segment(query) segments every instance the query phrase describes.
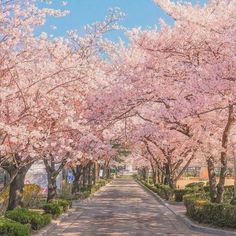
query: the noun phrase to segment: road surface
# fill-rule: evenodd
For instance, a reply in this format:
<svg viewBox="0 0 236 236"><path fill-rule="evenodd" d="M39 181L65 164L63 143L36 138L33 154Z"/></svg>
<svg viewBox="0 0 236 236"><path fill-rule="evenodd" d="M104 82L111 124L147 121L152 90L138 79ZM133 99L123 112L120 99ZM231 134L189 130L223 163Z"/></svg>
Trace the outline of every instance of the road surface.
<svg viewBox="0 0 236 236"><path fill-rule="evenodd" d="M188 227L178 220L175 217L166 207L162 205L152 196L148 193L138 184L131 178L123 178L114 180L111 184L106 186L100 191L90 200L79 203L74 207L74 212L59 225L49 236L75 236L79 235L83 236L106 236L104 235L121 236L133 235L142 236L164 235L193 236L200 236L209 235L190 230Z"/></svg>

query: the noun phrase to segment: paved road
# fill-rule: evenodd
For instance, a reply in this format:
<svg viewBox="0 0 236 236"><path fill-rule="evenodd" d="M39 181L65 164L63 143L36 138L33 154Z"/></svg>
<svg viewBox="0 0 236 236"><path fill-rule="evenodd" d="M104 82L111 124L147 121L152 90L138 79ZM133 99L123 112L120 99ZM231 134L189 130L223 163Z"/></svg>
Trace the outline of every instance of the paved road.
<svg viewBox="0 0 236 236"><path fill-rule="evenodd" d="M74 212L61 224L56 228L54 232L49 234L51 236L78 236L76 235L93 236L97 235L101 236L106 235L118 236L135 235L139 236L160 235L197 236L210 235L196 232L191 230L181 222L178 221L172 213L163 206L152 196L148 193L133 180L124 178L115 180L113 183L107 186L93 197L92 200L86 201L77 205Z"/></svg>

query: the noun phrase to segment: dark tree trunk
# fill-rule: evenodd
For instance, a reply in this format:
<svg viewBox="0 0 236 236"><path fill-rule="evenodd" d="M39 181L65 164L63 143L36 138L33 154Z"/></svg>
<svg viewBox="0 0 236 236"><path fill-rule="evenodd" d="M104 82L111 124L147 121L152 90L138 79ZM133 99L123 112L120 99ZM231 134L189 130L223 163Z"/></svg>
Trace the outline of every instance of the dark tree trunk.
<svg viewBox="0 0 236 236"><path fill-rule="evenodd" d="M82 180L83 184L83 188L86 188L87 184L86 171L86 165L85 167L84 165L82 174L83 176Z"/></svg>
<svg viewBox="0 0 236 236"><path fill-rule="evenodd" d="M160 170L157 169L156 174L157 172L157 182L158 184L162 184L162 181L161 174Z"/></svg>
<svg viewBox="0 0 236 236"><path fill-rule="evenodd" d="M161 173L161 184L164 184L165 177L163 173Z"/></svg>
<svg viewBox="0 0 236 236"><path fill-rule="evenodd" d="M108 166L107 171L106 177L108 180L111 176L111 170Z"/></svg>
<svg viewBox="0 0 236 236"><path fill-rule="evenodd" d="M97 163L97 180L100 180L100 171L101 167L100 169L100 164Z"/></svg>
<svg viewBox="0 0 236 236"><path fill-rule="evenodd" d="M228 114L228 118L226 126L223 133L222 140L222 148L224 148L224 151L221 152L221 166L219 182L217 186L217 194L216 201L217 203L221 203L223 198L225 181L226 174L227 168L227 151L229 140L229 138L230 132L235 121L234 114L234 109L233 105L230 105L229 108Z"/></svg>
<svg viewBox="0 0 236 236"><path fill-rule="evenodd" d="M17 169L15 168L17 167L10 168L7 170L10 176L11 177L13 178L12 182L10 184L9 197L8 206L7 210L12 210L19 206L22 206L22 198L24 185L25 177L28 171L32 164L27 164L29 165L26 165ZM16 172L17 170L17 174Z"/></svg>
<svg viewBox="0 0 236 236"><path fill-rule="evenodd" d="M157 182L157 172L154 168L153 170L152 176L153 182L154 186Z"/></svg>
<svg viewBox="0 0 236 236"><path fill-rule="evenodd" d="M143 170L143 178L146 182L147 178L147 169L145 167Z"/></svg>
<svg viewBox="0 0 236 236"><path fill-rule="evenodd" d="M211 202L215 203L216 202L217 194L217 186L216 175L215 170L214 161L212 157L208 158L207 162L208 172L209 184L210 190L210 194Z"/></svg>
<svg viewBox="0 0 236 236"><path fill-rule="evenodd" d="M157 175L156 174L156 169L152 162L150 162L151 166L152 176L152 180L153 184L156 184Z"/></svg>
<svg viewBox="0 0 236 236"><path fill-rule="evenodd" d="M166 163L164 164L165 174L164 183L165 185L169 185L170 181L170 167L168 163Z"/></svg>
<svg viewBox="0 0 236 236"><path fill-rule="evenodd" d="M93 181L95 185L98 179L98 163L96 162L94 162L93 171Z"/></svg>
<svg viewBox="0 0 236 236"><path fill-rule="evenodd" d="M169 188L175 189L176 187L176 183L174 174L172 170L171 169L171 164L169 163L165 163L165 174L164 183L165 185L169 185L171 187Z"/></svg>
<svg viewBox="0 0 236 236"><path fill-rule="evenodd" d="M103 178L107 178L109 174L108 171L109 173L109 169L107 164L104 164L103 169Z"/></svg>
<svg viewBox="0 0 236 236"><path fill-rule="evenodd" d="M75 180L74 178L73 184L72 193L80 192L80 178L82 174L82 167L81 165L77 165L74 169L73 167L72 170Z"/></svg>
<svg viewBox="0 0 236 236"><path fill-rule="evenodd" d="M57 176L56 176L52 173L47 173L48 179L48 190L47 201L49 201L56 198L57 196L57 189L56 180Z"/></svg>
<svg viewBox="0 0 236 236"><path fill-rule="evenodd" d="M87 169L87 173L88 185L91 186L92 184L92 179L93 181L92 176L92 171L90 170L92 170L91 166L92 168L91 162L89 162L86 169Z"/></svg>
<svg viewBox="0 0 236 236"><path fill-rule="evenodd" d="M56 166L55 160L53 156L51 156L50 160L45 159L44 161L45 167L47 173L48 185L48 190L47 201L49 201L57 197L57 189L56 180L58 176L64 167L66 163L66 159L62 160L62 161L57 169Z"/></svg>

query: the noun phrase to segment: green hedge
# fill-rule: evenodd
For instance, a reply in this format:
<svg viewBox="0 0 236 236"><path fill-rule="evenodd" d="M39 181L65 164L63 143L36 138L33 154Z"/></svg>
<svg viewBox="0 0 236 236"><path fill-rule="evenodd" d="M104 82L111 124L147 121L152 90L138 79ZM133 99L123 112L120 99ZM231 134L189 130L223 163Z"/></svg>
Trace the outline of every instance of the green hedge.
<svg viewBox="0 0 236 236"><path fill-rule="evenodd" d="M230 203L232 205L236 205L236 198L233 198Z"/></svg>
<svg viewBox="0 0 236 236"><path fill-rule="evenodd" d="M174 194L174 190L172 189L167 185L155 185L148 183L145 181L141 181L145 186L151 190L156 193L161 197L167 200L171 200L172 199Z"/></svg>
<svg viewBox="0 0 236 236"><path fill-rule="evenodd" d="M58 205L57 203L51 202L53 203L47 202L49 203L44 204L43 208L45 212L45 213L53 215L54 218L58 216L63 213L63 207Z"/></svg>
<svg viewBox="0 0 236 236"><path fill-rule="evenodd" d="M84 199L88 198L91 194L91 192L89 191L84 191L80 193L79 196L80 199Z"/></svg>
<svg viewBox="0 0 236 236"><path fill-rule="evenodd" d="M190 188L186 188L184 189L178 189L174 190L175 201L178 202L182 202L183 200L184 195L192 193L193 190Z"/></svg>
<svg viewBox="0 0 236 236"><path fill-rule="evenodd" d="M163 198L167 200L172 200L174 195L174 191L173 189L168 186L170 185L157 185L157 191L158 195L159 195Z"/></svg>
<svg viewBox="0 0 236 236"><path fill-rule="evenodd" d="M64 212L65 212L71 207L72 203L72 201L70 201L63 199L53 199L49 201L49 203L53 203L58 205L58 206L62 207Z"/></svg>
<svg viewBox="0 0 236 236"><path fill-rule="evenodd" d="M154 192L158 193L157 192L157 187L152 184L148 183L144 181L141 182L148 188Z"/></svg>
<svg viewBox="0 0 236 236"><path fill-rule="evenodd" d="M23 225L19 223L3 217L0 217L0 235L3 236L30 236L30 225Z"/></svg>
<svg viewBox="0 0 236 236"><path fill-rule="evenodd" d="M204 184L206 183L202 182L193 182L188 184L184 187L186 188L190 188L195 191L200 191L204 189Z"/></svg>
<svg viewBox="0 0 236 236"><path fill-rule="evenodd" d="M100 181L99 179L95 185L88 185L87 187L81 188L81 191L78 196L81 199L85 199L89 197L89 196L97 191L102 187L106 185L106 184L110 182L110 180L104 179L100 179Z"/></svg>
<svg viewBox="0 0 236 236"><path fill-rule="evenodd" d="M208 201L203 199L199 199L195 196L191 195L185 195L184 199L185 207L186 205L187 214L189 217L199 222L200 223L205 223L210 224L221 227L227 227L236 228L236 205L211 203Z"/></svg>
<svg viewBox="0 0 236 236"><path fill-rule="evenodd" d="M85 187L81 188L81 193L83 193L79 195L83 196L82 195L86 196L83 198L86 198L91 194L95 193L97 191L102 187L104 186L112 180L109 179L101 179L97 181L95 185L89 185ZM89 191L89 195L88 193ZM86 194L83 194L84 193Z"/></svg>
<svg viewBox="0 0 236 236"><path fill-rule="evenodd" d="M108 181L104 179L99 179L101 180L98 180L97 184L99 184L101 186L105 186L106 185Z"/></svg>
<svg viewBox="0 0 236 236"><path fill-rule="evenodd" d="M51 219L51 215L45 214L41 214L37 212L31 211L30 211L27 209L22 208L19 208L9 211L6 212L5 217L9 219L13 220L22 224L30 224L32 229L34 230L38 230L50 223Z"/></svg>
<svg viewBox="0 0 236 236"><path fill-rule="evenodd" d="M224 189L225 190L223 196L223 202L226 203L231 203L232 200L234 195L234 186L230 185L231 186L225 186ZM208 199L210 199L210 187L208 186L204 186L203 188L206 196L208 196Z"/></svg>
<svg viewBox="0 0 236 236"><path fill-rule="evenodd" d="M229 193L233 194L234 192L234 186L232 185L228 185L230 186L224 186L225 192L225 193ZM210 186L208 185L203 187L204 191L209 192L210 190Z"/></svg>

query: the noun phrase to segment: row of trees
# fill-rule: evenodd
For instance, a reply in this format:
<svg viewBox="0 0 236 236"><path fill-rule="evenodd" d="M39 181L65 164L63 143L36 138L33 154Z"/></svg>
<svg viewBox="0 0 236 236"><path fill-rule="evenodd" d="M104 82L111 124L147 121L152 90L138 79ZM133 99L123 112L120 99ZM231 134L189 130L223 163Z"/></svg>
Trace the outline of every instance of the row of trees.
<svg viewBox="0 0 236 236"><path fill-rule="evenodd" d="M71 30L65 38L48 38L46 33L42 33L37 37L35 30L45 24L47 16L61 17L66 16L70 12L45 8L37 8L38 1L28 0L24 1L1 1L0 6L0 167L7 171L10 177L9 185L10 189L8 209L13 209L21 204L25 176L32 165L38 161L43 161L48 177L48 201L56 196L56 178L64 167L75 169L75 174L77 181L80 176L80 169L84 169L83 175L90 183L90 173L86 174L94 162L95 167L99 164L107 169L108 163L115 153L109 140L104 137L101 131L97 130L93 124L88 122L84 114L87 109L89 113L86 97L91 94L103 83L105 63L100 54L103 46L107 45L102 36L108 31L118 28L117 23L122 15L117 9L111 11L104 21L85 27L82 38L79 32ZM78 187L74 184L76 192ZM3 191L9 186L5 186Z"/></svg>
<svg viewBox="0 0 236 236"><path fill-rule="evenodd" d="M236 130L235 116L236 96L236 46L235 42L236 30L236 2L232 0L210 0L204 6L187 3L175 3L169 0L156 0L155 2L174 19L175 23L172 27L160 20L160 28L149 30L133 29L127 33L130 43L127 48L123 44L111 45L108 52L111 62L107 74L113 82L111 86L98 90L96 97L91 98L91 104L95 107L92 118L96 117L96 123L99 119L101 127L113 127L114 130L121 126L125 129L124 141L135 151L135 162L139 168L149 166L153 171L153 175L159 177L172 188L176 188L176 183L193 160L201 165L206 162L208 168L209 182L211 193L211 201L221 203L223 195L227 168L232 153L231 136ZM215 165L220 166L220 174L218 183L216 178Z"/></svg>
<svg viewBox="0 0 236 236"><path fill-rule="evenodd" d="M113 143L123 146L127 156L130 150L138 168L148 166L152 168L156 180L163 181L174 189L178 180L193 160L200 163L207 162L212 202L222 202L227 165L231 151L230 136L235 127L236 83L236 45L234 39L236 35L236 0L211 0L204 6L181 3L176 4L168 0L156 0L157 4L175 20L175 26L169 26L161 20L160 24L161 28L149 30L133 29L127 32L129 43L128 47L123 42L115 43L103 39L104 34L110 30L119 29L118 22L122 15L118 10L113 10L103 22L86 27L86 34L81 37L77 31L71 31L65 38L48 38L44 32L35 37L35 29L44 24L48 15L64 17L69 12L38 7L36 1L8 1L0 3L0 150L0 166L10 174L10 189L9 210L20 205L25 175L33 163L40 160L44 162L48 176L48 200L56 196L56 177L65 166L72 168L75 177L74 190L79 190L77 183L82 176L88 176L92 168L96 173L98 163L106 169L117 160L118 150ZM219 183L217 183L214 167L217 162L221 167Z"/></svg>

